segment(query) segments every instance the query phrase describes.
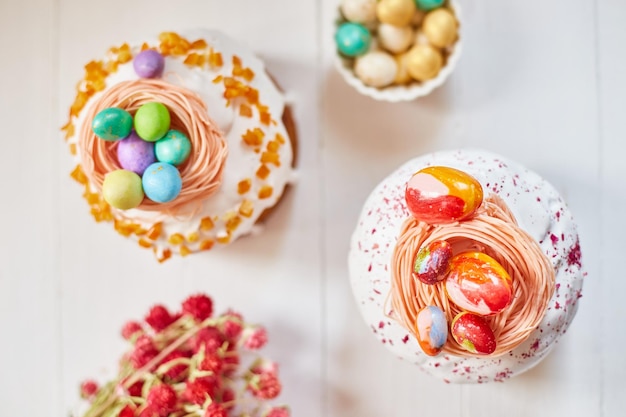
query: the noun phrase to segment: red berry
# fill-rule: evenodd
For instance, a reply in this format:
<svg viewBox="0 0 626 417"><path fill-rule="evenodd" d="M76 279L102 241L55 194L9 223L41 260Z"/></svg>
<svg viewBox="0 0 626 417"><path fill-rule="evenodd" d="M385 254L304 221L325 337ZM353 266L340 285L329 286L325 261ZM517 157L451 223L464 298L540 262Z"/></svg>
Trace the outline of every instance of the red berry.
<svg viewBox="0 0 626 417"><path fill-rule="evenodd" d="M131 363L135 369L140 369L153 359L158 354L158 350L154 344L153 340L149 336L143 335L138 338L133 351L130 355L129 359Z"/></svg>
<svg viewBox="0 0 626 417"><path fill-rule="evenodd" d="M288 408L286 407L272 407L272 408L268 410L266 414L264 414L264 417L290 417L290 413Z"/></svg>
<svg viewBox="0 0 626 417"><path fill-rule="evenodd" d="M145 318L145 320L157 333L163 330L173 323L176 319L176 317L171 315L169 311L162 305L154 305L150 310L148 314Z"/></svg>
<svg viewBox="0 0 626 417"><path fill-rule="evenodd" d="M202 321L210 317L213 311L213 304L211 298L203 294L199 294L188 297L182 304L182 308L183 314L188 314L194 317L198 321Z"/></svg>
<svg viewBox="0 0 626 417"><path fill-rule="evenodd" d="M263 399L272 399L276 397L280 394L282 387L278 378L276 374L272 373L263 373L252 379L248 385L248 388L252 393L255 397Z"/></svg>
<svg viewBox="0 0 626 417"><path fill-rule="evenodd" d="M98 385L95 381L91 380L86 380L81 384L80 388L80 392L81 398L86 399L93 399L93 398L97 393L99 389Z"/></svg>
<svg viewBox="0 0 626 417"><path fill-rule="evenodd" d="M207 408L206 413L205 411L204 417L228 417L228 414L225 408L220 405L221 404L215 403L211 403Z"/></svg>
<svg viewBox="0 0 626 417"><path fill-rule="evenodd" d="M195 404L202 405L209 397L213 398L219 388L220 380L214 376L209 376L195 379L191 381L187 381L183 397L188 401Z"/></svg>
<svg viewBox="0 0 626 417"><path fill-rule="evenodd" d="M227 339L235 342L240 335L243 329L243 320L242 315L236 312L230 310L222 316L227 319L223 324L223 332Z"/></svg>
<svg viewBox="0 0 626 417"><path fill-rule="evenodd" d="M218 350L222 346L225 341L224 337L218 329L214 327L207 327L199 330L190 340L190 345L194 353L197 353L204 345L205 353L212 353Z"/></svg>
<svg viewBox="0 0 626 417"><path fill-rule="evenodd" d="M218 375L221 373L223 366L224 361L215 353L208 353L205 357L201 363L199 364L198 369L204 371L210 371L214 373L212 374Z"/></svg>
<svg viewBox="0 0 626 417"><path fill-rule="evenodd" d="M170 380L178 380L185 373L187 369L187 365L183 363L172 366L172 367L164 373L164 376ZM171 361L181 358L187 358L188 356L186 353L179 350L175 350L167 355L161 362L160 365L166 364Z"/></svg>
<svg viewBox="0 0 626 417"><path fill-rule="evenodd" d="M128 321L123 327L121 333L122 333L122 337L126 340L131 340L132 337L137 333L142 333L143 329L139 323L134 321Z"/></svg>
<svg viewBox="0 0 626 417"><path fill-rule="evenodd" d="M148 408L152 410L154 414L160 417L167 417L170 412L174 411L177 401L177 396L175 391L171 386L164 384L160 384L151 388L147 396L146 403Z"/></svg>
<svg viewBox="0 0 626 417"><path fill-rule="evenodd" d="M126 391L130 397L141 397L142 395L142 391L144 383L144 381L143 380L139 380L132 384L130 387L126 388ZM122 386L123 385L127 384L126 383L127 378L121 381Z"/></svg>
<svg viewBox="0 0 626 417"><path fill-rule="evenodd" d="M259 349L264 346L267 342L267 333L264 328L259 326L259 327L254 328L244 341L244 347L250 350L255 350Z"/></svg>
<svg viewBox="0 0 626 417"><path fill-rule="evenodd" d="M222 393L221 398L221 402L226 409L229 410L233 408L234 407L235 395L234 391L232 389L226 388ZM226 405L223 404L228 404Z"/></svg>
<svg viewBox="0 0 626 417"><path fill-rule="evenodd" d="M228 376L232 375L236 371L238 366L240 362L239 353L234 345L229 345L224 355L223 360L224 365L223 370L224 374Z"/></svg>
<svg viewBox="0 0 626 417"><path fill-rule="evenodd" d="M127 405L119 412L118 417L134 417L135 415L135 410L129 405Z"/></svg>

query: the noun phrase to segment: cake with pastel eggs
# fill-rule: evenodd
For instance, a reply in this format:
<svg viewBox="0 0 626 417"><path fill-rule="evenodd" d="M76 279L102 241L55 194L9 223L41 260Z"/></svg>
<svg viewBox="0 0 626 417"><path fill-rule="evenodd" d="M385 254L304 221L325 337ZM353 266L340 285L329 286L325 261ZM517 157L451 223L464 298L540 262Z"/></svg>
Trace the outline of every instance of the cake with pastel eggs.
<svg viewBox="0 0 626 417"><path fill-rule="evenodd" d="M294 175L295 129L284 95L267 73L263 63L248 49L220 32L204 30L183 33L163 32L158 37L133 45L126 43L110 48L102 59L88 62L84 77L77 85L76 97L69 111L69 118L62 131L76 164L71 176L84 188L84 196L96 221L111 223L120 234L135 239L141 247L151 249L161 262L174 254L185 255L226 245L251 232L259 221L277 204Z"/></svg>
<svg viewBox="0 0 626 417"><path fill-rule="evenodd" d="M377 339L397 356L420 367L423 371L447 382L462 383L479 383L505 380L531 368L541 361L565 332L575 316L584 278L577 228L569 210L557 191L545 180L517 163L488 152L469 150L432 153L410 160L384 179L367 198L352 237L349 255L349 272L354 295L361 313Z"/></svg>

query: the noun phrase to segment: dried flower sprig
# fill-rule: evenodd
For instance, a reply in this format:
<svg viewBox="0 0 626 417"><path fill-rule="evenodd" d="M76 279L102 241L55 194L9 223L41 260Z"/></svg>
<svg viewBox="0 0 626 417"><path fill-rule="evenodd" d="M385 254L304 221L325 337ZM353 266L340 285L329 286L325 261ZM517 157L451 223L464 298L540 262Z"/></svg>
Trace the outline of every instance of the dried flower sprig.
<svg viewBox="0 0 626 417"><path fill-rule="evenodd" d="M133 346L121 359L117 378L99 387L96 382L89 380L81 384L81 396L91 403L83 417L290 417L289 408L282 406L271 406L268 402L280 394L282 386L278 376L278 364L259 357L255 352L267 343L267 333L263 327L246 323L240 314L230 310L214 318L212 299L202 293L188 297L182 304L181 312L172 314L164 305L154 305L142 321L129 321L122 328L121 335Z"/></svg>

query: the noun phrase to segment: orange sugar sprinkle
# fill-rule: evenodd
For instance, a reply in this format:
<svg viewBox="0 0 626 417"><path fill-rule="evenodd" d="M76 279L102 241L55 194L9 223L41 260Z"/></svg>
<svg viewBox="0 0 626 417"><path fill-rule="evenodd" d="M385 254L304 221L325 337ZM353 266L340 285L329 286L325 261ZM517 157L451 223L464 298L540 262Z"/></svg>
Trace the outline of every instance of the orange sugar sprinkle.
<svg viewBox="0 0 626 417"><path fill-rule="evenodd" d="M212 48L209 53L208 61L210 66L214 68L217 67L222 67L223 65L223 60L222 56L220 52L215 52Z"/></svg>
<svg viewBox="0 0 626 417"><path fill-rule="evenodd" d="M212 82L216 84L220 83L222 81L223 77L222 75L219 75L215 77Z"/></svg>
<svg viewBox="0 0 626 417"><path fill-rule="evenodd" d="M270 126L269 125L271 121L271 114L268 112L261 112L260 115L260 120L262 124L266 125Z"/></svg>
<svg viewBox="0 0 626 417"><path fill-rule="evenodd" d="M277 166L280 166L279 154L272 152L263 152L260 159L262 163L269 163L273 164Z"/></svg>
<svg viewBox="0 0 626 417"><path fill-rule="evenodd" d="M242 66L242 62L240 58L236 55L233 55L232 60L232 62L234 67L240 67Z"/></svg>
<svg viewBox="0 0 626 417"><path fill-rule="evenodd" d="M198 241L199 239L199 233L197 232L191 232L187 237L187 242L192 243L194 243Z"/></svg>
<svg viewBox="0 0 626 417"><path fill-rule="evenodd" d="M230 242L231 238L230 233L228 233L228 234L224 236L220 236L216 239L218 243L223 244L227 244Z"/></svg>
<svg viewBox="0 0 626 417"><path fill-rule="evenodd" d="M238 183L238 194L242 195L249 191L251 187L251 179L248 178L243 180Z"/></svg>
<svg viewBox="0 0 626 417"><path fill-rule="evenodd" d="M210 230L214 228L214 224L213 220L209 217L203 217L200 223L200 230L205 232Z"/></svg>
<svg viewBox="0 0 626 417"><path fill-rule="evenodd" d="M76 155L77 151L76 144L73 143L69 145L69 150L71 155Z"/></svg>
<svg viewBox="0 0 626 417"><path fill-rule="evenodd" d="M134 233L135 233L136 236L142 236L146 234L147 234L148 231L145 229L140 227L136 229Z"/></svg>
<svg viewBox="0 0 626 417"><path fill-rule="evenodd" d="M235 212L229 212L225 217L225 226L228 232L231 232L237 229L237 228L240 224L242 220Z"/></svg>
<svg viewBox="0 0 626 417"><path fill-rule="evenodd" d="M263 164L257 169L256 174L257 177L264 180L265 179L268 177L271 171L270 170L267 166Z"/></svg>
<svg viewBox="0 0 626 417"><path fill-rule="evenodd" d="M132 58L132 54L130 48L130 46L126 43L124 43L120 48L118 53L117 56L117 62L121 63L125 63L130 61Z"/></svg>
<svg viewBox="0 0 626 417"><path fill-rule="evenodd" d="M152 243L142 238L138 241L139 246L146 248L148 248L152 247Z"/></svg>
<svg viewBox="0 0 626 417"><path fill-rule="evenodd" d="M285 144L286 142L285 138L279 133L277 133L275 137L275 140L281 144Z"/></svg>
<svg viewBox="0 0 626 417"><path fill-rule="evenodd" d="M242 138L245 143L250 146L261 146L263 142L263 139L265 135L263 131L257 127L252 130L248 129L244 135L242 135Z"/></svg>
<svg viewBox="0 0 626 417"><path fill-rule="evenodd" d="M251 69L246 67L246 68L243 69L242 75L244 79L249 82L252 81L255 75L255 74Z"/></svg>
<svg viewBox="0 0 626 417"><path fill-rule="evenodd" d="M92 205L96 205L100 203L100 195L96 193L92 193L87 191L83 194L84 199L85 198L89 205L94 206Z"/></svg>
<svg viewBox="0 0 626 417"><path fill-rule="evenodd" d="M145 42L144 43L143 42L140 50L143 51L150 49L149 45Z"/></svg>
<svg viewBox="0 0 626 417"><path fill-rule="evenodd" d="M244 95L250 104L256 104L258 103L259 95L258 90L255 89L251 87L248 87Z"/></svg>
<svg viewBox="0 0 626 417"><path fill-rule="evenodd" d="M159 223L156 223L149 229L147 233L147 237L152 240L155 240L159 238L162 232L162 222L157 222Z"/></svg>
<svg viewBox="0 0 626 417"><path fill-rule="evenodd" d="M201 57L202 56L194 52L188 55L183 62L184 62L184 64L192 66L199 65Z"/></svg>
<svg viewBox="0 0 626 417"><path fill-rule="evenodd" d="M239 208L239 214L240 214L245 217L251 217L253 213L254 209L252 201L248 200L243 200Z"/></svg>
<svg viewBox="0 0 626 417"><path fill-rule="evenodd" d="M274 140L267 143L267 151L270 152L276 153L279 149L280 148L280 144L278 141Z"/></svg>
<svg viewBox="0 0 626 417"><path fill-rule="evenodd" d="M187 246L183 245L180 248L180 255L183 257L185 257L192 253L191 252L190 250Z"/></svg>
<svg viewBox="0 0 626 417"><path fill-rule="evenodd" d="M201 49L205 49L207 46L207 44L205 40L203 39L199 39L194 41L190 44L190 49L195 49L193 50Z"/></svg>
<svg viewBox="0 0 626 417"><path fill-rule="evenodd" d="M272 187L268 185L263 185L259 191L258 195L259 199L265 199L271 197L272 193L273 193L273 189Z"/></svg>
<svg viewBox="0 0 626 417"><path fill-rule="evenodd" d="M171 258L172 253L170 249L168 248L163 251L162 256L157 260L161 263Z"/></svg>
<svg viewBox="0 0 626 417"><path fill-rule="evenodd" d="M72 171L70 175L74 180L83 185L87 185L87 178L83 171L81 166L80 165L76 165L75 169Z"/></svg>
<svg viewBox="0 0 626 417"><path fill-rule="evenodd" d="M178 245L184 242L184 237L182 234L178 233L174 233L168 238L168 242L173 245Z"/></svg>
<svg viewBox="0 0 626 417"><path fill-rule="evenodd" d="M240 106L240 110L239 113L241 116L251 118L253 115L252 108L248 105L244 103L243 102Z"/></svg>
<svg viewBox="0 0 626 417"><path fill-rule="evenodd" d="M214 243L214 241L209 239L205 240L203 240L199 245L199 249L202 251L206 251L211 249L213 247Z"/></svg>

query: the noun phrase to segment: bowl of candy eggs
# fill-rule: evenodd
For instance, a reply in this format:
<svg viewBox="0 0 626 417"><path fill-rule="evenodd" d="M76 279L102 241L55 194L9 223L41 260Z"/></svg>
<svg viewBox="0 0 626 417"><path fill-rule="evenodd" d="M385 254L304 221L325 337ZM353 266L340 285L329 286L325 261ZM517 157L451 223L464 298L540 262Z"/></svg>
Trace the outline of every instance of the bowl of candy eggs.
<svg viewBox="0 0 626 417"><path fill-rule="evenodd" d="M455 0L341 0L340 13L334 37L337 50L336 67L347 83L363 94L378 100L393 102L408 101L427 95L445 82L454 69L461 53L460 21L460 8Z"/></svg>

